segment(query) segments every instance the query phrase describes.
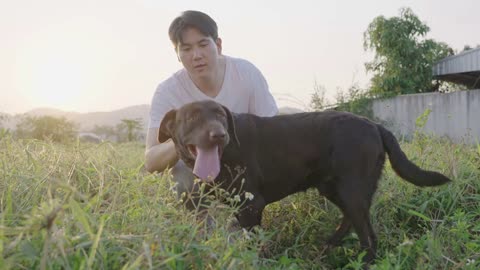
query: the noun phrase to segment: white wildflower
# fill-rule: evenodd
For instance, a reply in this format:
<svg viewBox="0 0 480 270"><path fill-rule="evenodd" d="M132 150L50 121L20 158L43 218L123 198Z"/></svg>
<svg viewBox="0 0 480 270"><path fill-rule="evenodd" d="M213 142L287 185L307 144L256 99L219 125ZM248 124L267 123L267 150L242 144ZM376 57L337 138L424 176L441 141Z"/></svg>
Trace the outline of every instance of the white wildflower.
<svg viewBox="0 0 480 270"><path fill-rule="evenodd" d="M240 202L241 200L239 195L235 195L234 197L234 201L236 202Z"/></svg>
<svg viewBox="0 0 480 270"><path fill-rule="evenodd" d="M245 228L242 228L243 234L243 236L246 238L244 239L250 240L251 239L250 234Z"/></svg>
<svg viewBox="0 0 480 270"><path fill-rule="evenodd" d="M245 198L251 201L254 199L254 195L253 194L249 192L245 192Z"/></svg>
<svg viewBox="0 0 480 270"><path fill-rule="evenodd" d="M413 241L412 241L409 239L405 239L403 243L400 244L400 246L410 246L414 244Z"/></svg>

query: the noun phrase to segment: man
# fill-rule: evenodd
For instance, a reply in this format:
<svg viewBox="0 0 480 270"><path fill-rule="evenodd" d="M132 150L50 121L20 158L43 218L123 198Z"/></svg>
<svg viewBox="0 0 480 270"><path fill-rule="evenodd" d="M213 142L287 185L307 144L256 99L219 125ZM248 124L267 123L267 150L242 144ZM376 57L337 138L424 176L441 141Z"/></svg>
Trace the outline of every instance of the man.
<svg viewBox="0 0 480 270"><path fill-rule="evenodd" d="M158 86L152 99L149 126L146 139L145 166L149 172L162 172L167 168L172 167L173 180L179 183L177 190L180 194L191 189L194 177L190 169L178 158L172 141L158 142L158 136L159 126L166 113L172 109L176 109L187 103L208 99L213 100L225 106L235 113L250 113L262 116L272 116L278 113L278 108L269 90L267 82L259 70L252 64L245 60L222 55L222 41L218 36L218 30L215 21L206 14L198 11L185 11L170 24L169 35L178 58L184 68L175 73Z"/></svg>

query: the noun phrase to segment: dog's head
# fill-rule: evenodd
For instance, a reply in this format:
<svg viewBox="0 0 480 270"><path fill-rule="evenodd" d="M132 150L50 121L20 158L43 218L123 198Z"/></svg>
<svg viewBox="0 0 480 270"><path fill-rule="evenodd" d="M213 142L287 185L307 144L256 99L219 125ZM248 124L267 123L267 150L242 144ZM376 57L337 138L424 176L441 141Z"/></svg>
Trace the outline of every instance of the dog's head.
<svg viewBox="0 0 480 270"><path fill-rule="evenodd" d="M201 101L187 104L176 110L172 110L167 113L163 119L160 126L158 137L159 142L161 143L171 138L175 145L176 150L179 156L189 167L193 169L194 174L205 181L212 181L218 176L220 169L220 160L224 149L232 139L235 143L239 144L238 139L236 136L234 122L232 114L227 108L213 101Z"/></svg>

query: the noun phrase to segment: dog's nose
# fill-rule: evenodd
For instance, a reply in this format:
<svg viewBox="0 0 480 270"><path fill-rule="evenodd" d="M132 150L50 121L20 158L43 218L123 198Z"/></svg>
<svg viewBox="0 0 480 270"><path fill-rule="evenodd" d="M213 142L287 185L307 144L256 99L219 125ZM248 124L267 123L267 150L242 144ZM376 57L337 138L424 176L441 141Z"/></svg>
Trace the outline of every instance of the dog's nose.
<svg viewBox="0 0 480 270"><path fill-rule="evenodd" d="M224 130L213 130L209 132L210 139L216 141L222 140L224 139L226 134Z"/></svg>

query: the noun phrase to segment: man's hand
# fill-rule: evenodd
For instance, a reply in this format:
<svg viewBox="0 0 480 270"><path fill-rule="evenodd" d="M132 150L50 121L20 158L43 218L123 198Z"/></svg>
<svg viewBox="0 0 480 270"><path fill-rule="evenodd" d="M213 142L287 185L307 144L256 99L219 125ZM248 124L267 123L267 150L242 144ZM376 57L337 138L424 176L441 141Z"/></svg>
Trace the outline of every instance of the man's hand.
<svg viewBox="0 0 480 270"><path fill-rule="evenodd" d="M167 167L172 167L178 160L177 153L176 153L174 144L172 140L169 140L165 142L160 144L158 140L158 128L152 128L147 131L146 141L145 162L145 167L148 172L152 173L156 171L160 172L164 171Z"/></svg>

